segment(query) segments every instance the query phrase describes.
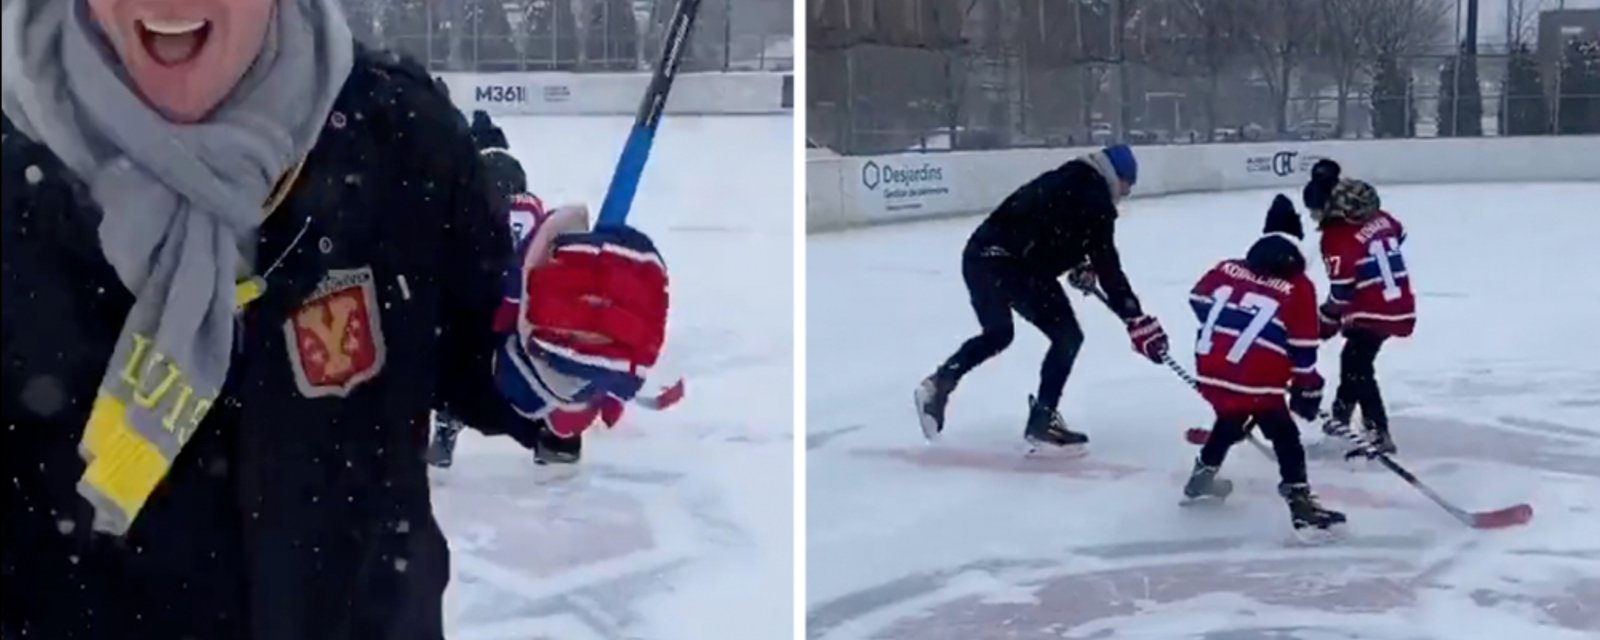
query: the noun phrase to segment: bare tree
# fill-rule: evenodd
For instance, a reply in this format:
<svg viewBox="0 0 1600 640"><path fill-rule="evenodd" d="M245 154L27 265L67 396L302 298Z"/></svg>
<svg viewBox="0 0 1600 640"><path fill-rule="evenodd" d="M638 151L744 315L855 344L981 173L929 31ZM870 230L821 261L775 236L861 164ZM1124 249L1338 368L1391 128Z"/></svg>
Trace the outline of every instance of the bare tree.
<svg viewBox="0 0 1600 640"><path fill-rule="evenodd" d="M1515 50L1518 45L1528 45L1532 44L1537 33L1538 14L1551 7L1548 0L1506 0L1506 34L1508 49Z"/></svg>
<svg viewBox="0 0 1600 640"><path fill-rule="evenodd" d="M964 34L965 27L971 20L974 12L983 0L925 0L922 5L922 12L924 37L940 51L946 92L943 108L944 124L954 149L966 146L961 139L963 135L960 130L964 120L963 110L972 62L975 57Z"/></svg>
<svg viewBox="0 0 1600 640"><path fill-rule="evenodd" d="M1175 0L1178 8L1177 15L1181 20L1175 49L1181 52L1188 64L1203 74L1205 82L1204 103L1207 123L1205 136L1208 141L1214 140L1216 128L1220 125L1218 102L1220 91L1220 83L1227 68L1236 60L1242 44L1239 34L1244 14L1243 4L1236 2L1217 2L1213 0Z"/></svg>
<svg viewBox="0 0 1600 640"><path fill-rule="evenodd" d="M1375 14L1362 38L1366 41L1369 59L1379 55L1394 54L1407 56L1423 54L1443 49L1450 40L1449 33L1451 26L1449 19L1454 6L1454 0L1387 0L1374 6Z"/></svg>
<svg viewBox="0 0 1600 640"><path fill-rule="evenodd" d="M1238 0L1254 18L1247 24L1241 24L1240 35L1273 99L1275 128L1280 133L1288 129L1288 101L1294 76L1310 43L1310 37L1318 27L1319 18L1315 0Z"/></svg>
<svg viewBox="0 0 1600 640"><path fill-rule="evenodd" d="M1374 32L1376 23L1382 19L1386 6L1396 0L1342 0L1321 3L1323 30L1323 50L1329 54L1333 63L1337 105L1335 137L1343 137L1348 124L1348 103L1356 81L1370 57L1371 47L1367 39Z"/></svg>
<svg viewBox="0 0 1600 640"><path fill-rule="evenodd" d="M1075 126L1074 118L1067 116L1087 97L1071 86L1065 75L1081 57L1080 42L1072 35L1077 33L1079 14L1074 2L1058 0L1019 0L1019 17L1015 38L1019 41L1025 76L1023 83L1025 106L1020 117L1033 128L1054 132Z"/></svg>

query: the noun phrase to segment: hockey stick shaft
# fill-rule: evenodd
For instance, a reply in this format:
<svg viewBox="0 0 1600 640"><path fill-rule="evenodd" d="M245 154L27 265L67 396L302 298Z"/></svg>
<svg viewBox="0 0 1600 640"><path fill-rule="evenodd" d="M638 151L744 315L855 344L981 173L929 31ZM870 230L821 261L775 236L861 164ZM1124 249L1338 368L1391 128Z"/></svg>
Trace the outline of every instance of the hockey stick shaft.
<svg viewBox="0 0 1600 640"><path fill-rule="evenodd" d="M1164 354L1161 362L1193 389L1198 393L1200 388L1200 381L1190 373L1172 358L1170 354ZM1251 431L1252 421L1245 423L1242 427L1248 441L1264 454L1271 458L1275 459L1275 455L1269 447L1256 438ZM1087 295L1091 295L1101 301L1109 310L1113 310L1108 296L1097 286L1079 289Z"/></svg>
<svg viewBox="0 0 1600 640"><path fill-rule="evenodd" d="M597 228L623 226L630 212L646 162L675 77L683 57L701 0L679 0L664 39L660 61L655 68L633 124L620 156L596 223Z"/></svg>

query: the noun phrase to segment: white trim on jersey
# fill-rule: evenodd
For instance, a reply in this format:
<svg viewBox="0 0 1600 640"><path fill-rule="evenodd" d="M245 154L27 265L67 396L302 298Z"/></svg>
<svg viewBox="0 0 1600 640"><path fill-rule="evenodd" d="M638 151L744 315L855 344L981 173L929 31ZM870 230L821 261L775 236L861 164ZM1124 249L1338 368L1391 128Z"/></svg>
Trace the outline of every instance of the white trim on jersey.
<svg viewBox="0 0 1600 640"><path fill-rule="evenodd" d="M1357 319L1364 319L1384 321L1402 321L1415 319L1415 313L1397 314L1382 314L1367 312L1355 312L1346 315L1346 319L1350 320Z"/></svg>
<svg viewBox="0 0 1600 640"><path fill-rule="evenodd" d="M1384 279L1380 276L1365 280L1357 283L1355 289L1361 289L1368 288L1374 285L1381 284ZM1396 283L1408 278L1408 271L1400 271L1393 274L1393 277Z"/></svg>
<svg viewBox="0 0 1600 640"><path fill-rule="evenodd" d="M1215 305L1215 298L1194 294L1190 294L1191 301L1211 305ZM1225 309L1240 311L1247 313L1256 313L1256 309L1247 309L1239 304L1234 302L1229 302L1225 304ZM1270 323L1287 333L1287 327L1279 317L1273 317ZM1217 327L1216 330L1220 331L1224 327ZM1235 333L1229 335L1237 335L1237 331Z"/></svg>
<svg viewBox="0 0 1600 640"><path fill-rule="evenodd" d="M1254 346L1262 347L1281 355L1288 357L1287 352L1281 347L1272 343L1261 337L1257 337L1254 342ZM1227 335L1233 337L1237 340L1241 333L1239 330L1218 326L1213 326L1213 332L1218 334Z"/></svg>
<svg viewBox="0 0 1600 640"><path fill-rule="evenodd" d="M1204 376L1197 376L1197 380L1202 384L1213 386L1223 389L1240 393L1252 395L1274 395L1286 393L1284 388L1274 388L1252 387L1237 384Z"/></svg>

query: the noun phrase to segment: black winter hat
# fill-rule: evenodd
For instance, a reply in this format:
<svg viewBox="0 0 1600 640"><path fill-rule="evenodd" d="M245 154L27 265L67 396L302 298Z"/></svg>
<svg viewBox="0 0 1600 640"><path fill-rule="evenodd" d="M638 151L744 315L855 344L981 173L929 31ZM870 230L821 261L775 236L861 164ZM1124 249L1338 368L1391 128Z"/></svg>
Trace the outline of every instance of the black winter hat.
<svg viewBox="0 0 1600 640"><path fill-rule="evenodd" d="M1263 231L1264 235L1253 244L1246 256L1246 263L1251 270L1259 274L1280 278L1290 278L1304 272L1306 264L1297 242L1304 237L1300 219L1291 202L1286 196L1279 194L1274 199L1267 216Z"/></svg>
<svg viewBox="0 0 1600 640"><path fill-rule="evenodd" d="M1268 212L1263 230L1263 234L1285 233L1291 235L1298 240L1304 240L1304 233L1302 223L1291 201L1285 195L1277 194Z"/></svg>

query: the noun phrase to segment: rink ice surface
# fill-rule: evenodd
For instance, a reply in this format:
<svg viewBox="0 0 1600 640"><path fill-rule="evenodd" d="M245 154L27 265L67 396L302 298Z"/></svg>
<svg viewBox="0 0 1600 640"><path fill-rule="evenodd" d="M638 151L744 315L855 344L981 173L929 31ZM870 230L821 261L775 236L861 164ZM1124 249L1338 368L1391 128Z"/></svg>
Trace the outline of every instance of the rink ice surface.
<svg viewBox="0 0 1600 640"><path fill-rule="evenodd" d="M532 464L531 455L511 440L463 432L453 469L434 473L434 510L451 542L454 578L447 600L450 640L747 640L788 637L792 624L792 360L792 121L789 116L704 118L669 116L664 119L629 222L653 236L669 267L672 297L666 349L647 390L684 375L688 394L679 405L662 413L631 406L616 429L590 431L580 467L572 477L551 478ZM550 206L583 201L597 215L631 118L528 117L500 119L535 191Z"/></svg>
<svg viewBox="0 0 1600 640"><path fill-rule="evenodd" d="M1275 493L1276 466L1247 445L1234 448L1223 471L1238 487L1222 509L1182 509L1176 504L1196 449L1182 441L1184 428L1209 424L1210 408L1168 371L1132 354L1124 330L1099 303L1071 296L1088 338L1062 400L1065 420L1092 437L1087 458L1023 457L1021 433L1046 341L1020 318L1011 349L970 374L951 398L945 435L935 446L924 442L912 409L913 387L977 328L960 275L959 255L977 217L877 228L809 237L807 276L808 618L810 638L830 640L1124 639L1291 640L1593 640L1600 637L1600 349L1594 337L1600 321L1600 186L1593 183L1380 187L1385 205L1409 227L1406 260L1419 298L1416 336L1386 344L1377 365L1402 463L1469 511L1529 502L1536 512L1529 526L1501 531L1467 530L1386 470L1311 461L1310 479L1326 505L1349 514L1350 538L1332 547L1290 548L1287 510ZM1178 360L1191 366L1196 324L1186 304L1187 291L1203 271L1222 258L1240 257L1258 235L1271 191L1131 199L1117 230L1125 266L1147 309L1163 320ZM1321 371L1336 382L1338 339L1320 351ZM1320 264L1313 231L1305 245L1313 267ZM1319 293L1327 280L1314 268Z"/></svg>

